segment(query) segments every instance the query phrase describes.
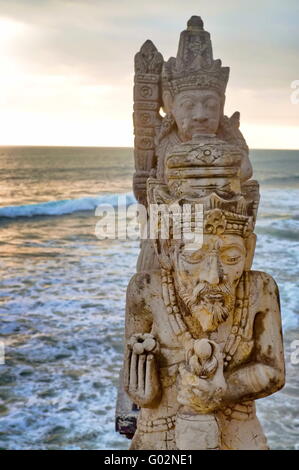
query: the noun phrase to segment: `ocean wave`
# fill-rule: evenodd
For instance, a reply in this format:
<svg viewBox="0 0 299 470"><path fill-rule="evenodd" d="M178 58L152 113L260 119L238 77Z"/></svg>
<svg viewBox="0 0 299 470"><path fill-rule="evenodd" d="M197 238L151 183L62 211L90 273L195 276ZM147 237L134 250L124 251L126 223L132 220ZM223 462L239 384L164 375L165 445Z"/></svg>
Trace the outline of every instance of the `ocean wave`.
<svg viewBox="0 0 299 470"><path fill-rule="evenodd" d="M260 183L263 185L279 185L279 186L299 184L299 175L290 175L286 176L278 176L262 179L260 179Z"/></svg>
<svg viewBox="0 0 299 470"><path fill-rule="evenodd" d="M296 231L285 229L280 229L272 227L267 228L265 227L258 227L256 231L259 234L266 234L276 238L286 239L290 240L299 241L299 238L298 231Z"/></svg>
<svg viewBox="0 0 299 470"><path fill-rule="evenodd" d="M299 231L298 214L296 214L292 217L288 218L276 219L278 220L269 219L269 224L266 218L263 220L259 220L256 226L256 232L259 233L267 234L271 236L276 238L280 238L290 240L299 241Z"/></svg>
<svg viewBox="0 0 299 470"><path fill-rule="evenodd" d="M297 213L293 214L293 213L284 212L278 213L273 212L269 212L263 211L265 212L259 212L258 214L257 223L266 224L268 223L268 220L271 224L274 221L279 221L282 223L290 221L298 221L299 219L299 214Z"/></svg>
<svg viewBox="0 0 299 470"><path fill-rule="evenodd" d="M83 211L94 211L98 205L105 204L110 205L114 207L128 205L136 203L133 193L125 193L123 194L109 194L93 197L85 197L74 199L58 200L24 205L12 206L8 206L0 208L0 218L11 218L13 219L21 217L48 216L57 216L70 214Z"/></svg>

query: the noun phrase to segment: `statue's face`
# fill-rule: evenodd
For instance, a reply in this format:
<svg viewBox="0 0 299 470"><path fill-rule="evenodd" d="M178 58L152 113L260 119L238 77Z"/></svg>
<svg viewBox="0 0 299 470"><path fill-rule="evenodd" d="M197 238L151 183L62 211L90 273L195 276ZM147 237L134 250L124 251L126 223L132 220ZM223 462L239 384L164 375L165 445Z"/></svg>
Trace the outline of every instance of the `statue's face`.
<svg viewBox="0 0 299 470"><path fill-rule="evenodd" d="M202 89L200 90L194 90L182 91L175 96L172 105L172 113L175 119L178 129L179 135L182 141L187 141L192 139L195 134L216 134L218 129L222 106L221 98L215 90L206 90Z"/></svg>
<svg viewBox="0 0 299 470"><path fill-rule="evenodd" d="M199 320L204 331L212 331L216 329L220 323L226 320L234 308L236 287L243 273L246 257L246 251L244 239L237 235L204 235L203 245L197 250L190 251L188 244L176 244L172 253L172 262L174 269L174 277L177 290L179 295L191 312L192 315Z"/></svg>

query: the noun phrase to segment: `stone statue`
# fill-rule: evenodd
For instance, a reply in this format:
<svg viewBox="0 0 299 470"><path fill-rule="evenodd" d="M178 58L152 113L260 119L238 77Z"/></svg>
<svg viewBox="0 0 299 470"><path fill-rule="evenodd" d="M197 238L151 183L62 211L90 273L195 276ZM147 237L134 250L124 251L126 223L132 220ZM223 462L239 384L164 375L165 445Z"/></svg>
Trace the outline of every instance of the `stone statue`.
<svg viewBox="0 0 299 470"><path fill-rule="evenodd" d="M134 122L135 126L135 162L134 189L137 200L146 205L149 215L152 207L183 209L188 206L189 221L170 210L169 237L158 236L142 241L137 270L127 289L124 374L124 387L132 402L140 408L131 449L267 449L267 442L256 415L254 400L271 394L283 387L285 375L278 287L268 274L251 270L256 238L254 230L259 200L259 184L251 179L252 171L246 143L239 129L239 114L235 112L230 119L223 112L229 69L213 58L210 36L204 29L201 17L193 16L181 34L177 56L165 62L151 41L146 41L135 58ZM191 242L186 233L186 226L195 233L201 233L202 237ZM166 114L163 118L159 112L162 106Z"/></svg>

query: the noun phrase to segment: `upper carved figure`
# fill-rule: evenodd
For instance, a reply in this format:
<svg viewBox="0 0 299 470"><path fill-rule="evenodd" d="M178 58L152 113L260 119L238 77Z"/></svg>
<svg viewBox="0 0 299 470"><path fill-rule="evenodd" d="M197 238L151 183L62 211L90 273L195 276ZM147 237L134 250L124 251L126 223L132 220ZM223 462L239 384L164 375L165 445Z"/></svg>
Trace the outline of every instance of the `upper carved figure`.
<svg viewBox="0 0 299 470"><path fill-rule="evenodd" d="M235 146L241 155L240 166L240 181L247 181L252 175L252 168L248 156L248 147L242 134L239 129L240 114L236 111L230 118L224 115L225 93L229 75L229 68L221 65L220 59L214 60L213 55L210 35L204 28L201 18L193 15L187 23L187 29L181 33L176 59L172 56L166 63L151 41L147 40L135 57L134 121L135 129L135 162L136 172L134 176L134 191L137 198L140 202L145 202L146 181L152 170L157 170L157 175L160 179L164 179L165 167L165 156L170 153L174 145L190 141L195 138L198 142L208 137L213 138L214 147L219 145L219 140ZM162 108L165 114L163 119L159 112Z"/></svg>

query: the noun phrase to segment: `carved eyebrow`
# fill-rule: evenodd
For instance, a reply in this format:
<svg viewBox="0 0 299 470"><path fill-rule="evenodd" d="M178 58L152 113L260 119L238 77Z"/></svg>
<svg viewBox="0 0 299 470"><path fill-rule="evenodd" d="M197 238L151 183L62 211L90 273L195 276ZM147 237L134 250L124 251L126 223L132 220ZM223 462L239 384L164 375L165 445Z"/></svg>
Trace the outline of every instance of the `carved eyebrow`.
<svg viewBox="0 0 299 470"><path fill-rule="evenodd" d="M203 101L205 102L209 100L214 100L216 102L220 101L213 95L208 95L210 96L203 97Z"/></svg>
<svg viewBox="0 0 299 470"><path fill-rule="evenodd" d="M220 251L222 252L226 251L230 249L236 249L244 253L245 253L245 248L242 246L238 244L231 244L229 245L225 245L221 247L220 246Z"/></svg>
<svg viewBox="0 0 299 470"><path fill-rule="evenodd" d="M218 95L217 95L210 93L205 95L204 96L203 98L205 99L210 98L216 99L215 100L219 99Z"/></svg>
<svg viewBox="0 0 299 470"><path fill-rule="evenodd" d="M182 255L189 257L192 256L200 256L204 254L205 250L203 246L202 247L197 249L191 250L187 250L183 248L180 250Z"/></svg>
<svg viewBox="0 0 299 470"><path fill-rule="evenodd" d="M189 95L185 96L182 96L178 98L179 103L180 102L188 100L192 101L193 100L196 98L196 95Z"/></svg>

